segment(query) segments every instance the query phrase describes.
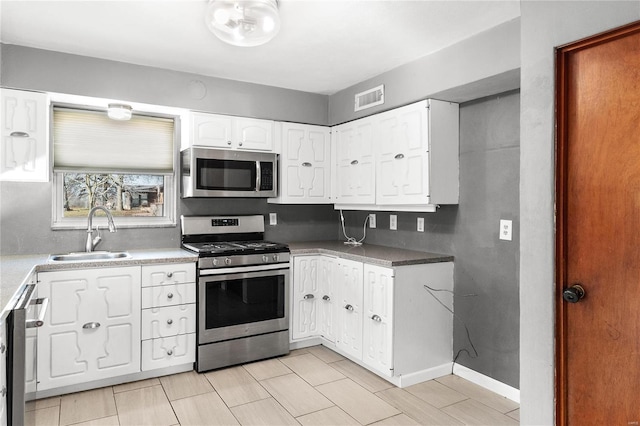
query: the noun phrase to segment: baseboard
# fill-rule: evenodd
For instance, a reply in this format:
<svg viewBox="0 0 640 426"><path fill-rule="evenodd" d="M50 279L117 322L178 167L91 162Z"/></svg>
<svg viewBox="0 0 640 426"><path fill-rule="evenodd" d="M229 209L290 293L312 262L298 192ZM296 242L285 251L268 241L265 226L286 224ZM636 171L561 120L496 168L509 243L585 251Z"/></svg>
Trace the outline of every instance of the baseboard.
<svg viewBox="0 0 640 426"><path fill-rule="evenodd" d="M452 367L452 363L449 362L444 364L431 368L397 376L395 376L389 381L393 381L395 385L401 388L407 387L419 383L427 381L451 374Z"/></svg>
<svg viewBox="0 0 640 426"><path fill-rule="evenodd" d="M302 340L290 341L289 346L291 351L292 350L300 349L304 348L319 345L323 343L323 339L319 337L313 337L311 338L304 339Z"/></svg>
<svg viewBox="0 0 640 426"><path fill-rule="evenodd" d="M520 403L520 392L519 390L492 378L456 363L453 369L454 374L482 387L507 398L515 402Z"/></svg>

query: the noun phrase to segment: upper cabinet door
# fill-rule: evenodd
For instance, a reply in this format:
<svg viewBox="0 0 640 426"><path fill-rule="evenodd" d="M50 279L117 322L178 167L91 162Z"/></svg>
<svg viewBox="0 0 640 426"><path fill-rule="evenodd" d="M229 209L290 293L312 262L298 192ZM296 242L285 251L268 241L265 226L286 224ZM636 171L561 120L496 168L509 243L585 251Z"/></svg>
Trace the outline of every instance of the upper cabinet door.
<svg viewBox="0 0 640 426"><path fill-rule="evenodd" d="M374 136L377 153L376 203L385 205L406 204L424 204L429 202L429 167L428 116L427 103L425 101L389 111L376 116L376 131Z"/></svg>
<svg viewBox="0 0 640 426"><path fill-rule="evenodd" d="M195 145L222 148L232 148L232 117L209 114L197 113L192 113L191 124L191 145Z"/></svg>
<svg viewBox="0 0 640 426"><path fill-rule="evenodd" d="M0 121L2 130L1 135L0 164L0 180L10 181L45 182L49 181L49 171L48 116L48 99L47 94L6 89L0 89L1 100L2 104Z"/></svg>
<svg viewBox="0 0 640 426"><path fill-rule="evenodd" d="M307 125L291 123L281 123L281 146L280 166L281 176L280 197L276 202L298 204L320 204L331 203L331 166L330 162L331 152L330 130L328 127Z"/></svg>
<svg viewBox="0 0 640 426"><path fill-rule="evenodd" d="M274 125L273 121L247 118L234 118L234 140L238 149L251 150L273 151L273 137Z"/></svg>
<svg viewBox="0 0 640 426"><path fill-rule="evenodd" d="M375 171L373 141L373 126L370 118L364 118L335 127L336 134L335 138L336 154L336 203L361 204L375 204Z"/></svg>

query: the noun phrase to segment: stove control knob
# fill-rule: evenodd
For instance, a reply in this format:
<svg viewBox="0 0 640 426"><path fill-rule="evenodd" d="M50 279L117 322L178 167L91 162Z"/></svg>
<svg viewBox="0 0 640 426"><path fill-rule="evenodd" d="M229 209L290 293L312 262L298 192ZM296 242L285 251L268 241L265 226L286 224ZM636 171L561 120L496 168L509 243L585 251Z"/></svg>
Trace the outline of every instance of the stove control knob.
<svg viewBox="0 0 640 426"><path fill-rule="evenodd" d="M268 257L267 255L263 255L262 258L263 262L266 263L269 261Z"/></svg>
<svg viewBox="0 0 640 426"><path fill-rule="evenodd" d="M226 265L230 265L232 261L231 260L231 259L227 257L226 259L225 257L225 261L224 261Z"/></svg>
<svg viewBox="0 0 640 426"><path fill-rule="evenodd" d="M278 262L279 258L279 255L278 254L274 254L273 257L273 261Z"/></svg>
<svg viewBox="0 0 640 426"><path fill-rule="evenodd" d="M217 266L218 264L218 260L217 258L213 258L212 260L212 264L213 266Z"/></svg>

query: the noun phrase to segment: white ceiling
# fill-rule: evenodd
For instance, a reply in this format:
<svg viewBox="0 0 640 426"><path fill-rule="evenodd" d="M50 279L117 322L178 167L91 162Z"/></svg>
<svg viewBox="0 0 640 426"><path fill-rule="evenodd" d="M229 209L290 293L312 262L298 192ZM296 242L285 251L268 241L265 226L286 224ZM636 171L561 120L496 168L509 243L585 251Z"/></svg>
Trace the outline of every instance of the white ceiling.
<svg viewBox="0 0 640 426"><path fill-rule="evenodd" d="M204 19L207 0L103 1L56 1L0 0L1 42L163 68L323 94L330 94L411 61L439 50L520 15L519 0L483 1L321 0L279 0L282 25L278 36L266 45L246 48L230 46L218 40L205 26Z"/></svg>

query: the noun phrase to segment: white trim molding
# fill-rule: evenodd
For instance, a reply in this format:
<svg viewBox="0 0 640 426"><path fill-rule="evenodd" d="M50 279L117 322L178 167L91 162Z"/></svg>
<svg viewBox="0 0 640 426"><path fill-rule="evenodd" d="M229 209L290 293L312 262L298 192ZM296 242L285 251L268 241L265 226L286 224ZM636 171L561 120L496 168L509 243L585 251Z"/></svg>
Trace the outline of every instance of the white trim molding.
<svg viewBox="0 0 640 426"><path fill-rule="evenodd" d="M509 399L520 404L520 390L510 386L492 378L475 371L456 363L453 368L453 374L465 379L484 388Z"/></svg>

